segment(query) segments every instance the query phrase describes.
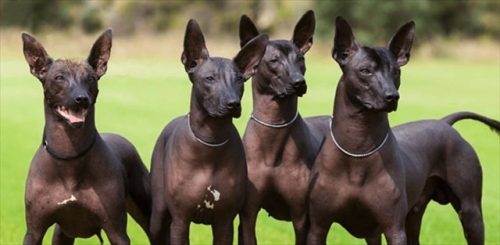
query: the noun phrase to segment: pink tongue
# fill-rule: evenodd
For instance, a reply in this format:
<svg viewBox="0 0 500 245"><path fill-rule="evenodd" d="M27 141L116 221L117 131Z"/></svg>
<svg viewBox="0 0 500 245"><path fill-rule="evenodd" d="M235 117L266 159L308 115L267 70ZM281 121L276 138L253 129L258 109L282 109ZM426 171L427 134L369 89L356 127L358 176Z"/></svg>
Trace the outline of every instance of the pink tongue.
<svg viewBox="0 0 500 245"><path fill-rule="evenodd" d="M81 114L75 113L69 110L67 115L67 119L71 122L69 123L75 123L84 122L85 118L84 117L84 113L79 113Z"/></svg>
<svg viewBox="0 0 500 245"><path fill-rule="evenodd" d="M80 123L85 121L86 110L81 110L77 112L73 111L63 107L61 108L62 107L58 108L59 113L63 116L71 123Z"/></svg>

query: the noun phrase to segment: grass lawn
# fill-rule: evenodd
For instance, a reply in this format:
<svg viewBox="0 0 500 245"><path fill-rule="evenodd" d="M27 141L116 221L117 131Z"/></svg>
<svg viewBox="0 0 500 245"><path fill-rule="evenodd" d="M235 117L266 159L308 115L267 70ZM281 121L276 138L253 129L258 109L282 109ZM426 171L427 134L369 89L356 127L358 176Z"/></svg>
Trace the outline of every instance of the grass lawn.
<svg viewBox="0 0 500 245"><path fill-rule="evenodd" d="M96 111L96 124L100 132L113 132L123 135L136 145L145 163L149 167L152 149L157 137L166 123L177 116L188 113L190 84L179 60L180 51L171 52L164 49L158 51L144 46L144 51L135 51L134 55L127 55L127 48L135 48L124 40L114 42L114 46L107 74L100 80L100 90ZM21 244L25 232L24 209L24 186L30 161L40 143L44 124L42 86L31 74L22 56L20 37L15 35L14 41L2 39L0 67L0 244ZM500 59L478 62L451 60L426 60L416 58L402 69L401 101L397 112L391 113L391 124L395 125L415 120L442 117L452 112L465 110L479 113L500 120ZM500 244L500 137L491 132L488 127L474 121L464 121L456 124L455 128L472 144L481 159L483 170L483 210L486 227L486 243L491 244ZM341 71L325 51L306 56L308 92L298 103L302 116L331 114L335 87ZM458 217L450 205L445 207L432 202L424 216L421 239L422 244L464 244L465 242ZM264 210L259 217L257 225L258 241L262 244L292 244L294 240L291 223L272 220ZM63 57L66 52L69 57L83 57L87 54L93 39L86 39L74 49L52 43L51 37L47 37L47 51L55 57ZM363 240L355 239L339 226L334 224L327 240L332 244L365 244ZM242 117L234 121L242 135L251 110L251 95L250 82L247 82L244 96ZM211 232L208 226L192 225L190 235L192 244L211 244ZM147 244L146 237L133 220L129 219L128 232L133 244ZM99 241L94 237L89 239L78 239L76 244L95 244ZM208 39L208 47L222 45ZM49 244L52 230L45 237L44 243ZM236 52L233 46L228 55L233 56ZM181 47L179 42L174 47Z"/></svg>

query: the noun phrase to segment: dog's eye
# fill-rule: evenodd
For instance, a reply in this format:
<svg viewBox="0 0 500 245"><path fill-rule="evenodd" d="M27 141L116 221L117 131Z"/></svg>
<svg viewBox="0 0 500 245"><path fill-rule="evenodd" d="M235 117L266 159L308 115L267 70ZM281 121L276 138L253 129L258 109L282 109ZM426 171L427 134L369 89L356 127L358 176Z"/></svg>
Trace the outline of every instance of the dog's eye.
<svg viewBox="0 0 500 245"><path fill-rule="evenodd" d="M371 69L367 68L362 68L358 71L363 75L371 75L372 73Z"/></svg>
<svg viewBox="0 0 500 245"><path fill-rule="evenodd" d="M300 62L304 62L305 61L304 56L300 55L297 57L297 61Z"/></svg>
<svg viewBox="0 0 500 245"><path fill-rule="evenodd" d="M279 58L274 57L276 58L272 58L269 62L275 64L276 62L277 64L279 60L277 59Z"/></svg>
<svg viewBox="0 0 500 245"><path fill-rule="evenodd" d="M204 78L206 79L205 80L209 81L210 82L216 81L215 80L213 76L208 76Z"/></svg>
<svg viewBox="0 0 500 245"><path fill-rule="evenodd" d="M54 79L57 81L63 81L64 80L64 76L60 75L57 75L57 77L56 75Z"/></svg>

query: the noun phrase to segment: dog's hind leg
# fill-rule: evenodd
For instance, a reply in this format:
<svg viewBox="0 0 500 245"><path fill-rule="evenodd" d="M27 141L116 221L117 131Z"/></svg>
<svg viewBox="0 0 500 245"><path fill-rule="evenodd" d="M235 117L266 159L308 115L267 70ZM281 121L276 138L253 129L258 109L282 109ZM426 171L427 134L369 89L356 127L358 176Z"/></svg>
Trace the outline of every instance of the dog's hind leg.
<svg viewBox="0 0 500 245"><path fill-rule="evenodd" d="M451 200L451 202L460 219L465 236L468 244L484 244L484 224L482 215L481 204L481 193L480 189L475 191L469 191L457 190L451 187L454 193L450 195L455 195ZM462 188L463 187L468 184L461 184ZM469 189L468 187L463 189Z"/></svg>
<svg viewBox="0 0 500 245"><path fill-rule="evenodd" d="M59 225L56 224L55 227L52 239L52 244L55 245L70 245L74 244L74 241L75 239L64 234Z"/></svg>
<svg viewBox="0 0 500 245"><path fill-rule="evenodd" d="M484 244L484 226L481 207L482 189L482 172L478 157L470 145L467 142L463 141L455 144L453 148L454 151L447 163L448 172L446 181L449 188L448 195L453 206L459 216L463 229L468 244Z"/></svg>
<svg viewBox="0 0 500 245"><path fill-rule="evenodd" d="M111 148L120 159L125 170L126 178L126 188L127 192L126 207L127 211L132 217L141 227L150 239L149 224L151 213L151 199L150 176L148 171L141 159L135 147L126 139L118 135L106 133L101 135L110 148Z"/></svg>
<svg viewBox="0 0 500 245"><path fill-rule="evenodd" d="M476 244L484 244L484 226L480 203L470 202L461 202L460 210L457 210L464 232L466 239L469 245Z"/></svg>

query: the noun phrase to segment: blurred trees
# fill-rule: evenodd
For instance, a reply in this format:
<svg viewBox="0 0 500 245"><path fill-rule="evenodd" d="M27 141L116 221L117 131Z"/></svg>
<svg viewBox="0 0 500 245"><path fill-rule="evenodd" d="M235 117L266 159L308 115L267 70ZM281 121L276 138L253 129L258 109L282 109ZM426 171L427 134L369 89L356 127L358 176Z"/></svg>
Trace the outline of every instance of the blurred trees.
<svg viewBox="0 0 500 245"><path fill-rule="evenodd" d="M428 0L416 1L405 1L397 0L375 1L354 0L348 1L340 0L336 1L316 0L316 6L320 27L319 33L330 35L333 31L335 17L339 15L345 17L356 30L356 35L365 40L378 41L384 40L395 32L399 26L411 20L415 21L417 25L418 37L423 39L444 36L468 37L487 36L497 39L500 37L499 12L500 1L496 0L446 0L432 1Z"/></svg>
<svg viewBox="0 0 500 245"><path fill-rule="evenodd" d="M96 32L111 25L117 34L131 35L137 32L163 32L175 28L182 29L189 18L196 18L209 33L222 34L229 33L234 34L237 30L240 16L245 13L255 20L260 29L269 32L290 28L307 9L314 9L318 20L317 31L318 37L331 38L333 34L335 16L342 15L353 25L359 38L365 41L383 41L402 24L412 19L416 21L419 38L430 38L444 36L472 37L487 36L498 39L500 35L499 15L500 1L496 0L413 0L409 1L395 0L376 1L362 0L319 0L309 1L287 0L211 0L170 0L166 1L144 0L139 1L129 0L0 0L0 24L2 28L9 26L27 28L34 32L53 29L61 29L78 28L86 32Z"/></svg>

